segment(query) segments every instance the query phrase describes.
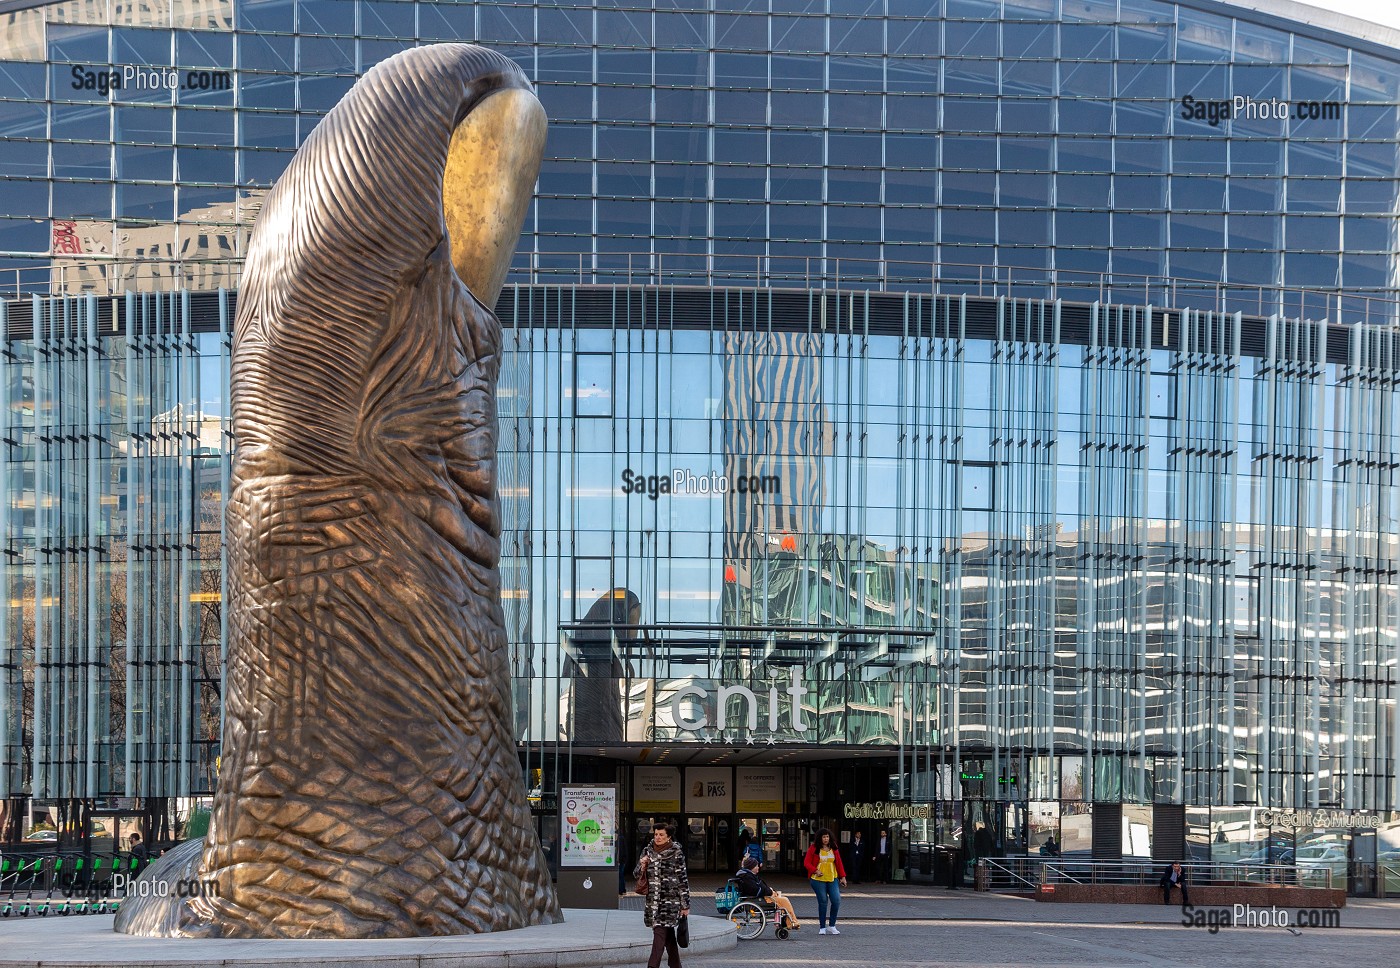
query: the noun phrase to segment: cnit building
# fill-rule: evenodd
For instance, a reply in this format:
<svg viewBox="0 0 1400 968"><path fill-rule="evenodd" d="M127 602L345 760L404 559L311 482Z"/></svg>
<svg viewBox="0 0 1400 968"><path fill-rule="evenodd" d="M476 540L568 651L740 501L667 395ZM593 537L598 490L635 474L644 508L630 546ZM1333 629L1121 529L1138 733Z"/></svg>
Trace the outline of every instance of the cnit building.
<svg viewBox="0 0 1400 968"><path fill-rule="evenodd" d="M928 874L928 844L969 844L980 827L993 854L1031 854L1052 834L1067 854L1232 859L1335 843L1355 860L1383 858L1400 843L1397 635L1400 118L1400 33L1284 0L761 0L569 3L0 1L0 436L4 442L0 500L0 794L7 845L54 823L59 850L110 850L138 821L169 838L216 782L224 644L221 509L229 472L228 353L241 259L263 195L319 119L369 66L415 44L471 39L509 54L532 76L553 124L536 198L499 311L508 347L500 388L505 581L522 763L548 844L561 780L618 782L629 836L643 838L654 816L679 819L693 870L728 870L741 827L758 836L772 865L794 870L813 827L894 832L896 878Z"/></svg>

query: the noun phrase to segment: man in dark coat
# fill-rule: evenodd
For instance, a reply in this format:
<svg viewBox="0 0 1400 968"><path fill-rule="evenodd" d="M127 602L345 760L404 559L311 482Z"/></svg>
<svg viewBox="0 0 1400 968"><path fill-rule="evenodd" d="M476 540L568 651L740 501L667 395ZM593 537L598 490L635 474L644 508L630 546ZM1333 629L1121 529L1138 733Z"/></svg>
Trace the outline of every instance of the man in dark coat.
<svg viewBox="0 0 1400 968"><path fill-rule="evenodd" d="M1188 882L1188 870L1177 860L1169 865L1164 871L1159 883L1163 892L1164 904L1170 904L1170 895L1173 887L1179 887L1181 891L1183 908L1189 905Z"/></svg>
<svg viewBox="0 0 1400 968"><path fill-rule="evenodd" d="M855 831L849 849L849 859L846 865L851 883L861 884L866 848L860 831Z"/></svg>
<svg viewBox="0 0 1400 968"><path fill-rule="evenodd" d="M979 823L974 834L973 843L975 860L991 856L994 851L994 840L991 832L985 824Z"/></svg>
<svg viewBox="0 0 1400 968"><path fill-rule="evenodd" d="M132 833L130 840L130 853L136 862L136 870L143 870L150 862L150 854L149 849L145 844L140 833Z"/></svg>
<svg viewBox="0 0 1400 968"><path fill-rule="evenodd" d="M891 860L892 844L887 830L881 829L876 840L874 859L877 883L888 883L891 875Z"/></svg>

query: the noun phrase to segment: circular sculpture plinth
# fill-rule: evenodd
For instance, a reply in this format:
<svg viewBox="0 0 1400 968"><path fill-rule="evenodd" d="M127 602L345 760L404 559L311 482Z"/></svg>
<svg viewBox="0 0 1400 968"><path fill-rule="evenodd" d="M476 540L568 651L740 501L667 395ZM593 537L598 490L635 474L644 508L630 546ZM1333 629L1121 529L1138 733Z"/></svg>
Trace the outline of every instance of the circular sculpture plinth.
<svg viewBox="0 0 1400 968"><path fill-rule="evenodd" d="M472 966L561 966L644 965L651 949L652 933L643 924L640 912L567 909L564 923L479 935L367 941L313 940L159 939L113 933L111 916L29 919L8 919L3 923L4 953L0 955L0 968L121 968L127 966L174 968L205 968L215 965L261 968L265 966L342 966L396 968L468 968ZM731 949L736 941L733 924L717 918L691 917L691 956Z"/></svg>

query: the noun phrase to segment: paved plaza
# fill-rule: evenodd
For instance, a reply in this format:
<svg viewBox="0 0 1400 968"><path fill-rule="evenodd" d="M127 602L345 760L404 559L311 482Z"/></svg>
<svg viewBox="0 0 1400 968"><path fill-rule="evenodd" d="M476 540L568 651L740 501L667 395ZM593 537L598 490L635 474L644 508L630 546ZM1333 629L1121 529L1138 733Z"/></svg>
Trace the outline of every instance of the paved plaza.
<svg viewBox="0 0 1400 968"><path fill-rule="evenodd" d="M951 892L935 887L852 885L843 895L840 937L817 935L815 900L802 879L775 877L769 883L792 896L804 927L787 941L778 941L769 930L760 939L741 941L735 950L686 960L686 967L817 965L826 962L846 968L896 968L931 965L1004 966L1211 966L1303 965L1307 968L1359 968L1400 963L1400 901L1351 899L1340 913L1341 929L1306 928L1295 934L1283 928L1224 928L1212 935L1206 929L1182 928L1180 906L1053 904L965 890ZM693 893L697 911L708 907L718 879L696 878Z"/></svg>

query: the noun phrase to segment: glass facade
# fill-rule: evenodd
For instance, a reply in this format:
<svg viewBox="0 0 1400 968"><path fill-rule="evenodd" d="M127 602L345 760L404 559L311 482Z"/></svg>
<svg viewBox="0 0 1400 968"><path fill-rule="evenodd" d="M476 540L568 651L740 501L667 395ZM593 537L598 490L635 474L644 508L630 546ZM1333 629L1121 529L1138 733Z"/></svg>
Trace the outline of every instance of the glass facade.
<svg viewBox="0 0 1400 968"><path fill-rule="evenodd" d="M1396 339L1400 290L1400 38L1348 37L1221 4L1143 0L895 0L559 5L290 0L129 4L75 0L0 12L0 438L4 601L0 603L0 798L190 797L211 791L217 767L223 618L220 525L232 440L226 418L229 337L242 254L264 193L322 114L373 64L416 43L474 39L510 54L535 78L552 127L537 196L499 312L507 334L500 395L503 598L513 645L517 721L528 775L543 791L576 749L612 764L643 749L774 748L785 814L836 797L794 767L815 753L880 755L889 798L937 803L921 837L985 823L1008 849L1033 849L1052 831L1068 851L1088 848L1093 805L1121 805L1125 853L1148 842L1152 805L1184 805L1187 836L1255 844L1256 808L1400 811ZM1253 116L1235 100L1287 102L1288 118ZM174 89L139 80L173 68Z"/></svg>
<svg viewBox="0 0 1400 968"><path fill-rule="evenodd" d="M1123 802L1394 809L1396 793L1397 522L1396 335L1387 328L1056 301L734 289L509 286L498 308L507 331L502 417L505 592L514 647L520 739L534 748L709 742L900 750L907 796L947 797L957 764L985 760L987 775L1024 777L1047 799ZM230 442L224 417L232 293L179 292L14 301L6 306L6 742L6 788L58 797L207 791L217 753L221 578L218 527Z"/></svg>

